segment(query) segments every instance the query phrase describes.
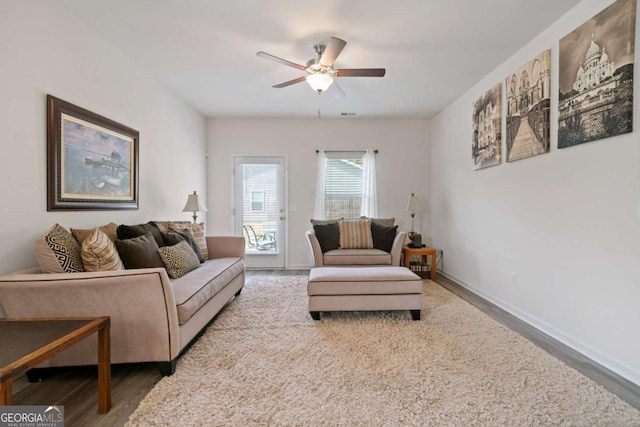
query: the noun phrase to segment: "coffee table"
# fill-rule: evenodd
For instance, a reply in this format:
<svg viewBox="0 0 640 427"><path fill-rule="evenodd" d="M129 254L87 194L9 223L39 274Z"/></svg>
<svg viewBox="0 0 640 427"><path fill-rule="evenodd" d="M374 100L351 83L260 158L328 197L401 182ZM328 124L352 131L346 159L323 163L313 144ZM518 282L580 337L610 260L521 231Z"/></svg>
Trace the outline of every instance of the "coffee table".
<svg viewBox="0 0 640 427"><path fill-rule="evenodd" d="M99 413L107 413L111 407L110 325L110 317L92 317L90 318L10 318L0 319L0 405L12 405L12 393L13 379L96 332L98 332L98 387Z"/></svg>

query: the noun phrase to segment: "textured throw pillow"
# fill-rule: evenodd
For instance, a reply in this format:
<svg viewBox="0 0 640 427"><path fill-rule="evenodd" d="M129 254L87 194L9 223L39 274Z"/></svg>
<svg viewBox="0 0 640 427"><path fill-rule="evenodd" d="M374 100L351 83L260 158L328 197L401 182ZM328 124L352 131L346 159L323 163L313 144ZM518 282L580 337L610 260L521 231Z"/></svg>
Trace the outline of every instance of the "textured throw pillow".
<svg viewBox="0 0 640 427"><path fill-rule="evenodd" d="M129 225L119 225L117 228L117 238L121 240L133 238L141 236L147 234L151 234L155 240L158 246L161 247L165 245L162 236L160 229L155 225L151 223L145 223L147 224Z"/></svg>
<svg viewBox="0 0 640 427"><path fill-rule="evenodd" d="M198 258L200 263L203 263L204 261L202 254L193 234L189 230L185 229L178 232L168 231L162 233L163 239L165 243L165 246L172 246L177 244L183 241L187 242L194 252Z"/></svg>
<svg viewBox="0 0 640 427"><path fill-rule="evenodd" d="M323 225L335 223L337 224L339 220L344 219L342 218L338 219L332 219L328 220L318 219L311 219L310 221L313 226L318 225Z"/></svg>
<svg viewBox="0 0 640 427"><path fill-rule="evenodd" d="M340 233L340 247L344 249L369 249L373 248L373 244L371 232L371 220L367 219L358 219L354 220L342 220L338 221Z"/></svg>
<svg viewBox="0 0 640 427"><path fill-rule="evenodd" d="M371 222L371 231L373 243L373 248L382 250L386 252L391 252L396 235L398 226L393 226L389 227L380 225L375 222Z"/></svg>
<svg viewBox="0 0 640 427"><path fill-rule="evenodd" d="M98 271L123 270L124 266L114 243L106 233L97 227L88 237L84 239L81 250L82 260L86 271Z"/></svg>
<svg viewBox="0 0 640 427"><path fill-rule="evenodd" d="M79 244L82 245L85 239L90 236L95 229L77 229L71 228L70 230L72 234ZM106 234L113 243L117 238L117 229L118 225L112 222L112 223L107 224L97 227Z"/></svg>
<svg viewBox="0 0 640 427"><path fill-rule="evenodd" d="M209 258L208 248L206 242L204 227L204 223L195 224L187 222L173 222L168 225L168 231L180 232L186 229L192 234L202 255L204 260L208 260Z"/></svg>
<svg viewBox="0 0 640 427"><path fill-rule="evenodd" d="M71 233L59 224L56 224L38 238L35 245L35 255L41 270L46 273L65 273L80 272L84 271L81 254L81 250L80 246Z"/></svg>
<svg viewBox="0 0 640 427"><path fill-rule="evenodd" d="M122 240L118 238L115 242L117 250L125 268L130 269L164 267L164 264L158 252L159 247L155 240L151 234L147 234L137 237Z"/></svg>
<svg viewBox="0 0 640 427"><path fill-rule="evenodd" d="M394 226L395 218L387 218L389 219L383 218L368 218L371 220L372 224L375 223L382 226L390 227ZM365 220L366 217L361 218Z"/></svg>
<svg viewBox="0 0 640 427"><path fill-rule="evenodd" d="M319 243L322 253L325 253L331 250L338 249L340 246L340 231L338 223L334 222L335 223L321 224L317 224L313 226L314 233Z"/></svg>
<svg viewBox="0 0 640 427"><path fill-rule="evenodd" d="M200 262L195 253L187 242L183 241L175 245L162 247L158 251L168 273L171 278L178 278L195 269L200 267Z"/></svg>

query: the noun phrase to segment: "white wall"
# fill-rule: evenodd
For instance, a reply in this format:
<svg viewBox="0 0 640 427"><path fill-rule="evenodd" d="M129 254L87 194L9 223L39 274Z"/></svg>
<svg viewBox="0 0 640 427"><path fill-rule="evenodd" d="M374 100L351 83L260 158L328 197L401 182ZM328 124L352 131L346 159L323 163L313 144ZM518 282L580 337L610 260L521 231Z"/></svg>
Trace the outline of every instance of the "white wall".
<svg viewBox="0 0 640 427"><path fill-rule="evenodd" d="M36 237L56 222L66 227L89 228L108 222L125 223L145 222L152 219L189 219L189 214L181 212L188 195L193 190L205 191L205 119L163 88L150 76L70 15L54 1L0 1L0 130L0 242L0 274L36 264L33 248ZM139 168L139 211L46 212L46 97L48 93L140 131Z"/></svg>
<svg viewBox="0 0 640 427"><path fill-rule="evenodd" d="M286 264L288 268L308 268L310 264L310 253L304 232L312 227L308 221L313 217L317 166L316 149L341 150L376 148L380 150L376 158L379 207L379 217L395 217L400 229L410 230L410 216L404 211L410 193L414 192L424 201L429 201L429 162L428 125L427 120L374 120L346 119L209 119L207 123L208 176L208 199L216 202L210 204L208 216L209 228L216 234L229 234L233 232L231 211L232 165L234 155L254 155L285 156L288 164L288 206L296 205L296 212L288 211L288 260ZM432 231L425 226L431 220L427 205L425 211L416 216L416 228L429 242Z"/></svg>
<svg viewBox="0 0 640 427"><path fill-rule="evenodd" d="M433 236L436 247L444 249L444 270L447 275L634 382L640 385L640 341L637 334L640 323L640 234L639 204L640 196L640 149L637 132L561 150L557 150L558 43L561 38L611 3L605 0L585 0L483 79L430 122L432 159L431 178ZM551 153L478 171L471 171L471 124L472 103L492 87L546 48L552 48ZM640 84L636 67L634 96L637 101ZM636 100L634 120L637 127L640 108ZM511 285L513 272L518 274L518 286Z"/></svg>

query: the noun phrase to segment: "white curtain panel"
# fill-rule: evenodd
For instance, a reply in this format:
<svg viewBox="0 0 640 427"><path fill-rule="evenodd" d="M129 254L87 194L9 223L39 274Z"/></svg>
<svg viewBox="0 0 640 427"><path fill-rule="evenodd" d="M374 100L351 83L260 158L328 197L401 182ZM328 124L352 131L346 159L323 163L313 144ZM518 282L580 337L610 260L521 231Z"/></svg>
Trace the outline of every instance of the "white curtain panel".
<svg viewBox="0 0 640 427"><path fill-rule="evenodd" d="M314 212L314 219L325 219L325 189L326 173L327 155L324 150L320 150L318 154L317 179L316 180L316 192Z"/></svg>
<svg viewBox="0 0 640 427"><path fill-rule="evenodd" d="M378 214L377 187L376 182L376 176L375 153L373 149L367 149L364 154L363 159L363 189L361 209L361 215L371 218L376 218Z"/></svg>

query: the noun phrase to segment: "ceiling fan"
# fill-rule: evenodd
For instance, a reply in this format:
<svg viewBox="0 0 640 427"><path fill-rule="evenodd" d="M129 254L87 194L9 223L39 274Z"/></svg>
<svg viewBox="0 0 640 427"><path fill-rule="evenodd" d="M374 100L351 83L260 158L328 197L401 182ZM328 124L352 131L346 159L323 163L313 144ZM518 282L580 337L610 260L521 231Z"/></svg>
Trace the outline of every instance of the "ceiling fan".
<svg viewBox="0 0 640 427"><path fill-rule="evenodd" d="M282 88L305 81L319 94L321 94L329 89L331 90L334 96L339 97L345 95L341 88L334 82L334 77L384 77L386 70L382 68L335 69L334 70L333 65L336 59L346 45L346 41L335 37L331 37L328 45L320 44L315 45L316 57L307 61L306 66L295 63L275 56L262 51L256 53L257 56L277 62L306 72L307 75L272 86L275 88Z"/></svg>

